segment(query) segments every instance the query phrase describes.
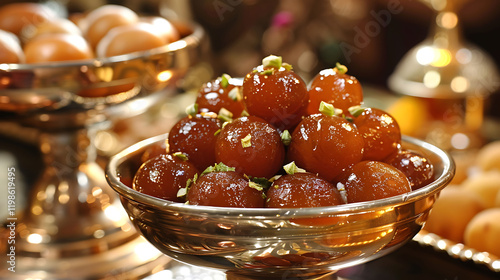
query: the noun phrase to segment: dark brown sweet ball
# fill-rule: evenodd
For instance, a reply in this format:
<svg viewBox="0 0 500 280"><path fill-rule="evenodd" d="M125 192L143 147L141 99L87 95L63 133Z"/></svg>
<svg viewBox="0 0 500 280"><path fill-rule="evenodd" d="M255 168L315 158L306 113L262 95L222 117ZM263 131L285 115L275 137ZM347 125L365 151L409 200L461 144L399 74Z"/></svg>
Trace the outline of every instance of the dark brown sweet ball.
<svg viewBox="0 0 500 280"><path fill-rule="evenodd" d="M238 173L254 177L272 178L282 167L285 155L284 145L276 128L271 125L266 121L256 116L246 116L234 120L224 125L220 132L216 141L215 150L216 161L235 168Z"/></svg>
<svg viewBox="0 0 500 280"><path fill-rule="evenodd" d="M376 108L358 108L356 113L351 110L354 119L354 123L358 130L363 136L365 143L363 160L375 160L382 161L392 155L397 153L401 146L401 132L397 121L389 114L383 110Z"/></svg>
<svg viewBox="0 0 500 280"><path fill-rule="evenodd" d="M338 186L344 187L348 203L368 201L390 197L406 193L411 191L410 183L405 175L399 170L389 164L377 161L362 161L352 166L349 170L344 173L338 183Z"/></svg>
<svg viewBox="0 0 500 280"><path fill-rule="evenodd" d="M266 207L275 208L302 208L328 206L343 204L343 201L339 191L337 189L333 184L314 174L307 172L302 173L286 174L275 180L271 186L266 192Z"/></svg>
<svg viewBox="0 0 500 280"><path fill-rule="evenodd" d="M361 161L363 154L364 141L362 136L354 125L345 119L335 115L316 114L305 117L302 121L292 133L292 139L287 154L288 161L294 161L299 166L309 172L317 174L329 181L331 181L351 166Z"/></svg>
<svg viewBox="0 0 500 280"><path fill-rule="evenodd" d="M236 85L233 79L229 75L225 74L205 84L198 91L197 97L195 102L198 106L199 112L210 112L219 113L222 108L223 108L231 112L234 117L240 117L245 108L242 98L241 86Z"/></svg>
<svg viewBox="0 0 500 280"><path fill-rule="evenodd" d="M187 200L190 205L200 205L226 207L253 208L257 208L264 207L264 200L262 191L251 187L248 180L240 174L234 171L220 171L216 172L210 172L199 177L188 189L187 196Z"/></svg>
<svg viewBox="0 0 500 280"><path fill-rule="evenodd" d="M407 150L401 150L400 152L393 156L389 158L386 162L391 165L395 167L404 173L407 177L413 190L418 189L432 182L434 177L434 169L432 163L425 157L421 155L416 152Z"/></svg>
<svg viewBox="0 0 500 280"><path fill-rule="evenodd" d="M263 59L262 65L258 66L245 76L243 83L243 99L249 114L257 116L267 121L281 131L293 129L307 113L306 111L309 100L307 86L301 77L292 70L290 65L282 62L281 57L274 56L270 56Z"/></svg>
<svg viewBox="0 0 500 280"><path fill-rule="evenodd" d="M171 129L168 136L169 151L172 153L181 152L187 156L190 162L191 162L196 166L198 170L203 170L209 166L215 164L215 149L216 135L221 127L220 120L218 119L216 114L203 114L189 115L179 120Z"/></svg>
<svg viewBox="0 0 500 280"><path fill-rule="evenodd" d="M195 166L190 162L176 156L169 154L162 154L143 163L133 178L133 189L142 193L167 200L177 202L183 202L185 201L177 196L179 189L186 187L187 182L199 173Z"/></svg>
<svg viewBox="0 0 500 280"><path fill-rule="evenodd" d="M151 159L158 156L162 154L168 154L167 141L159 141L161 142L156 142L148 146L141 156L141 162L143 163L150 159Z"/></svg>
<svg viewBox="0 0 500 280"><path fill-rule="evenodd" d="M350 107L363 104L363 91L360 83L355 77L347 74L347 68L342 65L338 64L335 68L324 69L315 76L311 82L309 93L310 102L308 108L308 114L314 114L319 113L319 107L321 102L325 102L331 104L336 108L342 109L344 113L347 114Z"/></svg>

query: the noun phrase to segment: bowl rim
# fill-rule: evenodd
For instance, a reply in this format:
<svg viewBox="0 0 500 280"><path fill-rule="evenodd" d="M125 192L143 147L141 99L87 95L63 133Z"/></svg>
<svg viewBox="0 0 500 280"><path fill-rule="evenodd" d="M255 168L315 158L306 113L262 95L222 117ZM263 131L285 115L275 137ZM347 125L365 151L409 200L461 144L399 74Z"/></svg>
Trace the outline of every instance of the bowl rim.
<svg viewBox="0 0 500 280"><path fill-rule="evenodd" d="M395 208L402 205L414 202L437 193L450 183L455 173L455 163L449 153L429 143L419 139L403 135L402 140L432 153L442 160L443 168L437 179L423 187L411 192L383 199L364 202L360 202L331 206L307 208L239 208L210 206L190 205L183 203L169 201L141 193L122 183L118 178L117 167L125 161L128 155L132 154L144 147L151 144L168 138L168 133L165 133L145 139L130 146L124 149L110 158L105 171L106 179L114 191L124 198L134 201L140 204L145 204L160 209L175 211L197 215L230 216L234 218L249 218L247 217L266 219L279 217L284 218L297 217L326 216L347 214L369 212L390 208Z"/></svg>
<svg viewBox="0 0 500 280"><path fill-rule="evenodd" d="M191 46L199 44L205 35L205 32L202 26L194 22L185 23L193 30L190 34L176 41L170 43L163 46L143 51L139 51L126 54L108 57L77 60L52 62L36 63L6 63L4 64L0 63L0 71L31 70L46 68L71 67L81 67L85 66L100 67L111 64L146 58L151 56L171 53L185 48Z"/></svg>

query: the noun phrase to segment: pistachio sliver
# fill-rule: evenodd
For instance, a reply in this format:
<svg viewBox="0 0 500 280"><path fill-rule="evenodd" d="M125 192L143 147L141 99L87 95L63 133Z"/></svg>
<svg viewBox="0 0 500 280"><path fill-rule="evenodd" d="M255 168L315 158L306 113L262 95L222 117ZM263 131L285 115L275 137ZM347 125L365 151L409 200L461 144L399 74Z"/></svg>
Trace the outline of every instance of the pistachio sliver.
<svg viewBox="0 0 500 280"><path fill-rule="evenodd" d="M365 109L364 107L357 105L358 106L353 106L349 108L348 109L349 113L354 117L357 117L362 114Z"/></svg>
<svg viewBox="0 0 500 280"><path fill-rule="evenodd" d="M251 147L252 146L251 139L251 134L246 135L245 137L241 139L241 143L243 148Z"/></svg>
<svg viewBox="0 0 500 280"><path fill-rule="evenodd" d="M340 74L345 74L348 70L348 68L344 65L343 65L338 62L336 64L335 70Z"/></svg>
<svg viewBox="0 0 500 280"><path fill-rule="evenodd" d="M332 104L322 101L321 102L319 108L319 112L326 116L332 116L336 115L337 116L342 114L343 113L342 109L335 108Z"/></svg>
<svg viewBox="0 0 500 280"><path fill-rule="evenodd" d="M174 157L178 158L183 161L187 161L188 160L188 156L185 154L181 152L176 152L172 154Z"/></svg>
<svg viewBox="0 0 500 280"><path fill-rule="evenodd" d="M292 175L296 173L304 173L307 171L303 169L298 167L297 166L294 161L293 161L288 164L284 165L283 168L287 174Z"/></svg>
<svg viewBox="0 0 500 280"><path fill-rule="evenodd" d="M230 111L224 108L221 108L218 113L218 118L221 120L225 122L232 121L233 113Z"/></svg>
<svg viewBox="0 0 500 280"><path fill-rule="evenodd" d="M281 134L281 140L284 145L287 146L291 143L292 137L289 131L288 130L284 130Z"/></svg>
<svg viewBox="0 0 500 280"><path fill-rule="evenodd" d="M198 112L198 104L196 103L194 103L190 105L186 108L186 114L191 116L195 116Z"/></svg>
<svg viewBox="0 0 500 280"><path fill-rule="evenodd" d="M248 183L249 183L249 187L255 189L259 191L263 191L264 190L263 186L257 183L250 180Z"/></svg>
<svg viewBox="0 0 500 280"><path fill-rule="evenodd" d="M280 56L270 55L262 59L262 65L265 67L273 67L278 69L281 68L282 64L282 57Z"/></svg>
<svg viewBox="0 0 500 280"><path fill-rule="evenodd" d="M231 76L227 74L223 74L221 77L221 85L224 89L225 88L229 85L229 81L231 78Z"/></svg>
<svg viewBox="0 0 500 280"><path fill-rule="evenodd" d="M240 87L235 87L228 92L228 96L231 100L236 101L241 101L242 99L242 95L240 91L241 91Z"/></svg>

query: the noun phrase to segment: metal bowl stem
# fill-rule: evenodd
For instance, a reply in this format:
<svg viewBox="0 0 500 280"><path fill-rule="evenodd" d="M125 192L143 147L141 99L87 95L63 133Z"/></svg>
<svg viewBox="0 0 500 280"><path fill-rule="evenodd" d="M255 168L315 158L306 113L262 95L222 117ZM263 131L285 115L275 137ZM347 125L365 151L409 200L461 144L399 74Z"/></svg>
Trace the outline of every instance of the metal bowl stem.
<svg viewBox="0 0 500 280"><path fill-rule="evenodd" d="M103 170L96 160L95 134L100 130L107 129L115 120L134 116L145 112L155 104L164 101L178 93L176 84L201 58L206 44L204 31L199 25L193 25L192 34L165 47L143 52L97 60L48 64L0 64L0 77L4 83L0 89L0 112L12 122L40 130L39 145L45 164L41 175L31 190L25 211L16 218L16 247L17 271L8 279L76 279L137 278L152 273L165 266L170 259L162 254L143 239L130 223L114 192L108 187ZM6 262L0 265L0 275L8 272ZM106 96L88 96L89 92L105 92Z"/></svg>

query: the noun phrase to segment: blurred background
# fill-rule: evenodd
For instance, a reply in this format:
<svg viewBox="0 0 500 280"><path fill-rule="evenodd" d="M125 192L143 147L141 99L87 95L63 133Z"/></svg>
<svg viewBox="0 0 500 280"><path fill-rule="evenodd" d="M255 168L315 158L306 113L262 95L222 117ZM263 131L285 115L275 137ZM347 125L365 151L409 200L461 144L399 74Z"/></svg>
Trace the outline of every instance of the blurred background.
<svg viewBox="0 0 500 280"><path fill-rule="evenodd" d="M159 14L173 22L198 22L208 34L209 52L177 85L178 90L186 93L153 107L145 114L116 121L110 129L98 133L95 142L100 162L105 167L107 158L125 147L148 137L166 132L185 113L184 108L194 101L194 95L201 85L225 73L235 77L243 77L261 62L262 58L270 54L281 55L307 83L322 69L334 67L338 61L348 67L348 73L356 77L363 86L367 104L386 109L399 121L403 134L422 138L452 152L457 162L456 184L466 179L476 151L486 143L500 139L500 101L498 73L493 69L500 66L500 0L272 0L60 0L42 1L66 15L83 14L105 4L120 4L143 14ZM426 96L418 96L410 86L395 87L390 81L406 58L412 56L412 50L427 40L442 54L451 54L459 46L466 58L479 57L469 69L463 72L476 74L485 78L474 87L474 81L463 75L451 76L458 85L451 84L447 97L436 96L441 81L434 76L424 77L422 84L427 90ZM27 192L37 177L43 163L37 146L39 131L3 119L0 113L0 165L4 170L14 165L19 167L17 186ZM449 73L447 66L460 67L434 54L440 65L434 67ZM21 190L17 198L19 211L26 203ZM0 218L6 217L4 202L0 202ZM20 0L0 0L0 6ZM413 70L429 64L409 65ZM429 72L444 77L446 73Z"/></svg>
<svg viewBox="0 0 500 280"><path fill-rule="evenodd" d="M458 30L462 41L478 47L488 55L488 61L495 65L500 65L500 44L496 38L500 31L500 2L493 0L470 1L466 0L379 0L375 1L361 0L280 0L273 1L251 0L109 0L50 0L45 2L64 7L66 14L84 13L105 4L120 4L145 14L160 14L172 21L194 21L202 25L209 35L211 53L184 82L183 88L197 88L203 83L226 72L235 78L243 76L260 63L262 58L270 54L280 55L307 81L322 69L333 67L337 61L347 66L350 74L356 76L365 87L384 91L390 94L406 95L405 90L395 90L388 85L388 79L406 54L417 45L433 35L438 10L451 11L458 16ZM500 118L499 103L500 97L496 93L499 82L495 79L486 86L488 102L484 103L480 113L496 118ZM431 109L442 115L451 110L445 104L458 104L464 106L461 102L448 100L435 101ZM2 0L2 3L18 2L13 0ZM465 107L458 111L466 111Z"/></svg>
<svg viewBox="0 0 500 280"><path fill-rule="evenodd" d="M462 43L478 47L488 56L485 60L494 65L500 65L499 41L495 39L500 30L500 2L493 0L470 1L466 0L445 1L441 0L380 0L376 1L358 0L286 0L272 1L250 0L153 0L141 1L65 0L69 13L82 12L107 3L121 4L146 13L158 13L173 21L184 20L198 22L204 27L210 38L211 53L205 64L201 64L193 76L186 78L187 87L196 88L206 81L225 73L235 77L243 76L260 63L262 58L270 54L280 55L307 81L324 68L334 67L336 62L346 64L350 74L356 76L368 90L381 90L390 95L410 95L410 90L395 90L388 85L388 79L406 54L419 43L433 36L439 10L456 13L458 20L457 29ZM427 112L419 119L464 119L469 109L462 97L455 99L424 100ZM494 80L485 85L487 102L481 101L480 108L472 108L479 114L496 119L500 117L499 105L500 97L496 94L499 82ZM422 100L404 98L401 102L404 109L409 106L418 111L421 107ZM428 132L418 132L413 128L402 131L406 134L427 134ZM484 121L480 116L475 127L483 127ZM409 126L419 126L423 123L410 120ZM491 134L486 138L494 138L498 135L487 127Z"/></svg>
<svg viewBox="0 0 500 280"><path fill-rule="evenodd" d="M323 68L333 67L337 61L346 64L353 75L357 76L363 83L385 87L389 76L405 53L427 37L436 15L428 5L433 2L444 2L433 0L378 0L374 1L362 0L279 0L273 1L251 0L193 0L189 1L177 0L116 0L112 1L96 0L59 0L65 3L70 13L85 11L107 3L124 5L145 13L158 12L172 20L192 20L200 23L209 32L213 54L213 65L216 70L215 75L226 72L234 76L242 76L259 63L263 56L272 53L279 54L307 79ZM456 3L456 11L462 27L463 37L468 41L479 46L492 56L496 63L500 62L499 42L495 39L500 29L500 2L493 0L483 0L477 1L457 0L448 2Z"/></svg>
<svg viewBox="0 0 500 280"><path fill-rule="evenodd" d="M197 81L200 82L227 73L233 76L243 76L269 54L281 55L306 81L312 78L319 70L334 66L337 61L348 66L350 74L356 76L365 86L388 89L388 79L404 56L414 47L430 36L436 23L436 7L451 5L459 20L459 30L463 41L477 46L490 56L490 60L496 65L500 64L499 42L495 39L500 31L500 2L493 0L470 1L466 0L445 1L439 0L379 0L375 1L359 0L315 0L311 1L297 0L264 1L258 0L153 0L141 1L65 0L69 12L81 12L106 3L121 4L146 13L157 12L171 20L190 20L200 23L209 34L212 53L204 71L198 72ZM484 109L485 114L496 118L500 117L498 95L491 93ZM497 92L498 80L486 90L492 93Z"/></svg>

